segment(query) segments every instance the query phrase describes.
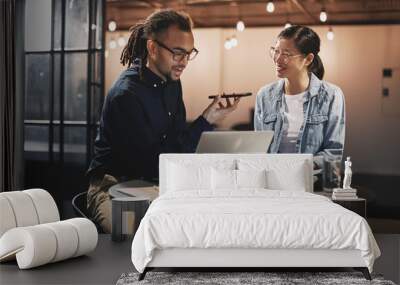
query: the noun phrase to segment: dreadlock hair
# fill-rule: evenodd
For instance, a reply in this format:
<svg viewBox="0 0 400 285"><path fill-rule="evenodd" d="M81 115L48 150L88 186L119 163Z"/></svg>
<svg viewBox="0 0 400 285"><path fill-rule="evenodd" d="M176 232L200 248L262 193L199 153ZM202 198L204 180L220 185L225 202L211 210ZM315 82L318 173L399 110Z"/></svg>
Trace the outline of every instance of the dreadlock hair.
<svg viewBox="0 0 400 285"><path fill-rule="evenodd" d="M130 28L131 34L128 41L121 54L120 61L122 65L128 65L128 68L134 64L135 59L140 59L140 67L139 74L142 79L143 71L147 62L148 53L147 46L147 39L155 39L164 32L171 26L176 25L181 30L185 32L191 32L193 25L193 23L190 17L187 13L170 9L165 9L154 12L143 21L138 23Z"/></svg>

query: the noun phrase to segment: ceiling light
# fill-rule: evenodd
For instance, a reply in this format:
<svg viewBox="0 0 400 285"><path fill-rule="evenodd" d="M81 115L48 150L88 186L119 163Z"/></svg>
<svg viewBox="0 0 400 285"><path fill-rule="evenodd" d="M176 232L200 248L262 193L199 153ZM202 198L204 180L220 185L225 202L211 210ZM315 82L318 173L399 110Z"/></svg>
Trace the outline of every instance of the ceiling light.
<svg viewBox="0 0 400 285"><path fill-rule="evenodd" d="M239 20L236 25L236 29L240 32L244 31L245 27L245 25L243 21Z"/></svg>
<svg viewBox="0 0 400 285"><path fill-rule="evenodd" d="M327 20L327 14L324 8L322 8L320 14L320 21L322 22L326 22Z"/></svg>
<svg viewBox="0 0 400 285"><path fill-rule="evenodd" d="M108 24L108 29L110 32L114 32L115 31L117 27L117 23L115 21L111 20Z"/></svg>
<svg viewBox="0 0 400 285"><path fill-rule="evenodd" d="M232 43L230 39L226 39L225 42L224 46L226 50L230 50L232 47Z"/></svg>
<svg viewBox="0 0 400 285"><path fill-rule="evenodd" d="M238 45L238 41L236 37L237 36L233 36L230 40L231 44L232 47L236 47Z"/></svg>
<svg viewBox="0 0 400 285"><path fill-rule="evenodd" d="M327 39L331 41L333 40L335 35L334 34L332 27L330 27L327 33Z"/></svg>
<svg viewBox="0 0 400 285"><path fill-rule="evenodd" d="M118 39L117 41L118 45L118 46L123 47L126 43L126 42L125 38L121 35Z"/></svg>
<svg viewBox="0 0 400 285"><path fill-rule="evenodd" d="M117 42L113 39L111 39L109 43L109 48L111 49L115 49L117 46Z"/></svg>
<svg viewBox="0 0 400 285"><path fill-rule="evenodd" d="M266 6L266 11L270 13L273 13L275 9L274 3L271 1L269 1Z"/></svg>

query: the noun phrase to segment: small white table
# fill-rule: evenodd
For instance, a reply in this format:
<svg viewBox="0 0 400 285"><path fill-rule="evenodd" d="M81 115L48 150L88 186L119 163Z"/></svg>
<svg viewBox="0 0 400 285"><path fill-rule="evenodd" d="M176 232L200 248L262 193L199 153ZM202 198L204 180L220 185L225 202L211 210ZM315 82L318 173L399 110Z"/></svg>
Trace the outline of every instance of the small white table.
<svg viewBox="0 0 400 285"><path fill-rule="evenodd" d="M108 192L112 198L112 220L111 239L114 241L124 241L127 235L123 230L123 226L127 222L123 220L127 213L134 213L134 218L135 222L133 226L133 234L135 233L150 204L158 195L157 188L152 187L155 184L142 180L132 180L117 184L111 187ZM147 190L142 187L151 187Z"/></svg>
<svg viewBox="0 0 400 285"><path fill-rule="evenodd" d="M116 184L109 188L108 192L112 198L136 197L141 197L145 196L154 197L154 193L150 192L147 195L141 191L140 192L130 191L131 195L129 195L121 191L122 190L129 188L146 187L150 187L155 185L156 184L147 181L141 180L130 180L128 181Z"/></svg>

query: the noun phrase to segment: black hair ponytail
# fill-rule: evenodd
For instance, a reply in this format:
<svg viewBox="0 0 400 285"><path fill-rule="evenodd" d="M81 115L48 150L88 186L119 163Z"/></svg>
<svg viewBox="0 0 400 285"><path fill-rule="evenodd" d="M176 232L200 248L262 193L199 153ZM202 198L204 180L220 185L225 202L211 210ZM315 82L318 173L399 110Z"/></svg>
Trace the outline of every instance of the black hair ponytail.
<svg viewBox="0 0 400 285"><path fill-rule="evenodd" d="M294 25L283 30L278 36L278 38L293 39L294 43L296 47L302 54L307 55L311 53L314 55L313 62L309 65L308 70L316 75L321 81L325 73L324 68L321 58L318 54L320 50L320 39L317 33L316 33L310 28L304 26Z"/></svg>
<svg viewBox="0 0 400 285"><path fill-rule="evenodd" d="M313 73L321 80L323 79L324 73L325 72L323 64L321 59L319 55L317 54L318 55L314 55L314 57L313 61L310 65L309 67L309 71Z"/></svg>

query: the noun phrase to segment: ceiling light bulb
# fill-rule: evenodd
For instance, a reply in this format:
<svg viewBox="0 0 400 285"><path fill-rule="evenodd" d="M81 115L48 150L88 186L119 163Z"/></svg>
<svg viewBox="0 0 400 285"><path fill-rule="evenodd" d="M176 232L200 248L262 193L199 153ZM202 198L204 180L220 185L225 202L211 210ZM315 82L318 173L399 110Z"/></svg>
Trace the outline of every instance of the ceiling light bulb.
<svg viewBox="0 0 400 285"><path fill-rule="evenodd" d="M126 43L125 38L122 36L120 36L117 41L118 45L118 46L123 47Z"/></svg>
<svg viewBox="0 0 400 285"><path fill-rule="evenodd" d="M323 8L320 13L320 21L322 22L326 22L327 20L327 14L325 10Z"/></svg>
<svg viewBox="0 0 400 285"><path fill-rule="evenodd" d="M334 39L334 33L331 27L330 27L327 33L327 39L331 41Z"/></svg>
<svg viewBox="0 0 400 285"><path fill-rule="evenodd" d="M111 41L110 39L109 46L110 49L115 49L117 46L117 42L116 41L112 39Z"/></svg>
<svg viewBox="0 0 400 285"><path fill-rule="evenodd" d="M224 46L226 50L230 50L232 47L232 43L228 38L225 42Z"/></svg>
<svg viewBox="0 0 400 285"><path fill-rule="evenodd" d="M238 41L236 37L235 36L230 39L231 45L232 47L236 47L238 45Z"/></svg>
<svg viewBox="0 0 400 285"><path fill-rule="evenodd" d="M237 23L236 27L239 32L240 32L244 31L245 27L245 25L243 21L239 20Z"/></svg>
<svg viewBox="0 0 400 285"><path fill-rule="evenodd" d="M275 9L274 3L271 1L269 1L266 6L266 11L270 13L273 13Z"/></svg>
<svg viewBox="0 0 400 285"><path fill-rule="evenodd" d="M287 22L284 27L284 29L288 28L292 26L290 22Z"/></svg>
<svg viewBox="0 0 400 285"><path fill-rule="evenodd" d="M108 29L110 32L114 32L116 30L117 26L116 22L112 20L108 23Z"/></svg>

